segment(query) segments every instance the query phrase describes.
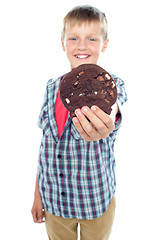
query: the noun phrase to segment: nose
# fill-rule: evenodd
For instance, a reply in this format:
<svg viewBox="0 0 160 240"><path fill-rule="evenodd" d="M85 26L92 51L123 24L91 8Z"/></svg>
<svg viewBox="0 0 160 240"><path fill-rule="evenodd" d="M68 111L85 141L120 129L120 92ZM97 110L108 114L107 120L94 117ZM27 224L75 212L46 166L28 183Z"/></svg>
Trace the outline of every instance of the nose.
<svg viewBox="0 0 160 240"><path fill-rule="evenodd" d="M80 39L78 42L77 49L80 50L86 50L87 49L87 45L85 40Z"/></svg>

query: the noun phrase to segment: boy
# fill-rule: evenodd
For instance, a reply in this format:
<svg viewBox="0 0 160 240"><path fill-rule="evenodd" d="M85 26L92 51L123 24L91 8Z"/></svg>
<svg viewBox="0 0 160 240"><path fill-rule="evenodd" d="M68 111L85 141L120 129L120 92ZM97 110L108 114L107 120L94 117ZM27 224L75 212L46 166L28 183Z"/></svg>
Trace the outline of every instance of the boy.
<svg viewBox="0 0 160 240"><path fill-rule="evenodd" d="M109 238L114 218L115 208L115 170L114 143L121 121L121 117L120 106L127 100L123 81L112 74L117 86L118 96L118 101L114 106L110 116L96 106L89 108L85 106L75 111L76 116L72 120L60 101L58 88L62 78L48 80L44 102L42 107L38 123L39 127L43 129L43 135L39 157L38 174L36 182L34 203L32 209L33 220L38 223L42 223L45 215L46 227L49 239L58 240L77 240L77 225L80 223L81 240L106 240ZM64 19L64 24L62 34L62 48L66 53L72 69L84 63L90 63L97 64L100 53L105 51L108 45L107 22L105 15L96 8L89 6L80 6L71 10ZM90 123L86 118L90 119Z"/></svg>

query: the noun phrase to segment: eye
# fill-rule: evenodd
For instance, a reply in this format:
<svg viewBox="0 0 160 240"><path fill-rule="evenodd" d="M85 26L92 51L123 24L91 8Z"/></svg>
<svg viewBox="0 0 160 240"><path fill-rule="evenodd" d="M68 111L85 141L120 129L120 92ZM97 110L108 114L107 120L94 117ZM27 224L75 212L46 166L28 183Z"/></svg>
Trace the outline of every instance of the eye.
<svg viewBox="0 0 160 240"><path fill-rule="evenodd" d="M95 39L93 38L89 38L90 41L95 41Z"/></svg>
<svg viewBox="0 0 160 240"><path fill-rule="evenodd" d="M68 40L73 40L74 41L78 39L75 37L73 37Z"/></svg>

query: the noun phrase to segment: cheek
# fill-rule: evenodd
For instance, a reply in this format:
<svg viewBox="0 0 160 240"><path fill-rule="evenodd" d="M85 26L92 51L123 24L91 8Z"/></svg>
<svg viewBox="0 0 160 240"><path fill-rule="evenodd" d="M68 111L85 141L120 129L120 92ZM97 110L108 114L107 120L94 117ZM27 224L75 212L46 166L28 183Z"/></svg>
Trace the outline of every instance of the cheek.
<svg viewBox="0 0 160 240"><path fill-rule="evenodd" d="M74 51L73 48L74 47L66 46L66 51L67 55L69 55L73 54Z"/></svg>
<svg viewBox="0 0 160 240"><path fill-rule="evenodd" d="M99 56L100 52L100 49L97 49L91 52L95 55L93 56Z"/></svg>
<svg viewBox="0 0 160 240"><path fill-rule="evenodd" d="M101 46L98 42L97 45L96 44L93 48L92 46L92 51L93 53L98 55L100 53L101 49Z"/></svg>
<svg viewBox="0 0 160 240"><path fill-rule="evenodd" d="M67 48L70 52L71 51L76 47L76 43L72 42L66 42L66 50Z"/></svg>

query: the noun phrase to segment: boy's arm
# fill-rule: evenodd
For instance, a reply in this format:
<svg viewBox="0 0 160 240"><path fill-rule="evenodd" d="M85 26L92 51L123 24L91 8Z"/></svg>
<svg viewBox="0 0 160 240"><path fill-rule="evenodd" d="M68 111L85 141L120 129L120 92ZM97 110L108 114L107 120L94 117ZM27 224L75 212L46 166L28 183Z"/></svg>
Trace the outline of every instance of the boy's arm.
<svg viewBox="0 0 160 240"><path fill-rule="evenodd" d="M41 197L39 190L38 183L38 177L36 177L35 193L34 201L33 206L31 211L33 219L35 223L40 223L44 222L43 217L44 219L44 210L42 202Z"/></svg>
<svg viewBox="0 0 160 240"><path fill-rule="evenodd" d="M107 114L98 107L97 106L93 106L90 108L89 108L85 106L80 109L76 109L75 113L77 117L75 117L73 118L73 122L75 126L79 132L82 138L87 141L97 141L103 138L107 138L112 131L113 131L115 127L114 123L116 115L118 111L118 108L117 103L112 106L112 111L110 115ZM90 122L85 118L87 117L90 121Z"/></svg>

